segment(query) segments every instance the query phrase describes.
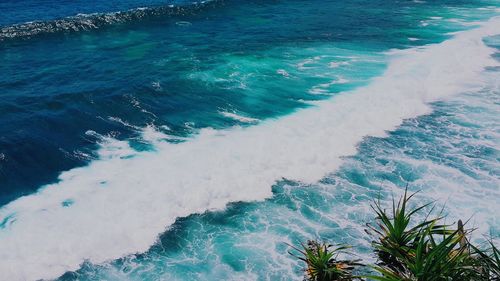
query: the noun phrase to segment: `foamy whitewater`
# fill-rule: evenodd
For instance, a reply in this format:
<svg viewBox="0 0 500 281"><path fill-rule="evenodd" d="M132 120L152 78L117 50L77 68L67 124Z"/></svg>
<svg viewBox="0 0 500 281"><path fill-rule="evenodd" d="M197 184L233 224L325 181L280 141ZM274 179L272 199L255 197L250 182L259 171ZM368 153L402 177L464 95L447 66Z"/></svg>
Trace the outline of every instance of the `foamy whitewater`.
<svg viewBox="0 0 500 281"><path fill-rule="evenodd" d="M301 110L291 115L273 120L261 121L258 125L247 127L235 127L224 130L204 129L187 141L174 144L164 141L170 137L150 129L144 131L144 137L154 144L154 152L136 152L127 142L110 139L104 141L99 151L99 160L92 161L88 166L70 170L61 174L58 183L45 186L37 193L17 199L0 209L0 253L2 280L28 280L56 278L67 271L77 270L84 261L101 263L133 253L146 251L177 218L207 211L224 209L229 202L264 200L272 195L271 186L283 178L312 184L342 165L343 157L357 153L357 144L367 136L383 137L406 119L430 113L429 103L445 99L453 95L480 88L484 83L482 73L486 67L500 66L491 56L495 51L484 44L483 37L500 34L500 18L496 17L472 30L458 33L451 39L439 44L390 52L388 69L382 76L374 79L368 86L315 103L315 107ZM224 116L231 118L246 118L225 111ZM482 229L488 228L479 221L478 226Z"/></svg>

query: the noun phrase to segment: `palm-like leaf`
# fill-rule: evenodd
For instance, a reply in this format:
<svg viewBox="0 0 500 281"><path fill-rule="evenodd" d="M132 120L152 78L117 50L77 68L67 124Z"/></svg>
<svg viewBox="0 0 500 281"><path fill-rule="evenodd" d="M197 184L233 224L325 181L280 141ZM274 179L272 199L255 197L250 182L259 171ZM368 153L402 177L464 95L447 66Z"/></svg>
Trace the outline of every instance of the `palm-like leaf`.
<svg viewBox="0 0 500 281"><path fill-rule="evenodd" d="M490 248L486 250L482 250L471 244L471 251L475 258L476 262L474 265L477 268L481 275L481 280L500 281L500 250L492 243L494 242L489 240Z"/></svg>
<svg viewBox="0 0 500 281"><path fill-rule="evenodd" d="M416 233L417 241L404 251L398 250L393 250L394 257L399 263L399 267L390 266L385 264L379 264L373 268L383 276L370 276L372 279L384 281L406 280L425 281L436 281L459 280L464 281L491 280L481 278L482 274L476 265L477 259L470 253L469 244L466 239L466 235L470 231L464 231L460 221L458 229L453 231L449 230L444 227L440 227L440 231L435 232L435 221L420 228Z"/></svg>
<svg viewBox="0 0 500 281"><path fill-rule="evenodd" d="M308 241L307 245L302 244L302 250L291 245L288 245L301 255L296 255L295 253L289 252L292 255L303 261L307 264L306 274L308 280L315 281L333 281L337 280L346 281L353 280L356 278L351 274L354 267L358 265L358 260L339 260L338 255L351 247L340 245L335 247L335 246L314 241Z"/></svg>
<svg viewBox="0 0 500 281"><path fill-rule="evenodd" d="M428 203L413 209L408 209L408 203L416 193L408 195L406 188L404 195L396 202L393 198L391 214L386 209L382 208L380 200L375 201L371 206L376 215L377 225L375 226L368 224L369 229L368 233L376 237L376 241L373 241L373 245L378 256L381 264L389 267L395 270L403 270L403 265L398 261L398 257L412 253L412 249L414 249L419 237L421 229L429 229L432 234L447 234L446 226L436 224L442 217L438 217L431 219L427 219L435 208L432 206L424 221L412 226L412 219L415 214L432 205L432 203Z"/></svg>

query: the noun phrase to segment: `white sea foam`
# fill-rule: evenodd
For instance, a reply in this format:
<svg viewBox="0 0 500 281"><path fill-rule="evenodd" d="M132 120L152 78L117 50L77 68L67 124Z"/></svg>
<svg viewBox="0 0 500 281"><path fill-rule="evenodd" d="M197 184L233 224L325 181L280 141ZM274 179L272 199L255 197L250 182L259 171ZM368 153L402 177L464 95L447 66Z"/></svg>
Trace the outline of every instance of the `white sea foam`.
<svg viewBox="0 0 500 281"><path fill-rule="evenodd" d="M337 68L341 66L348 65L349 65L349 62L344 61L342 62L338 62L332 61L334 62L330 62L329 65L330 68Z"/></svg>
<svg viewBox="0 0 500 281"><path fill-rule="evenodd" d="M338 75L336 79L332 81L327 83L323 83L315 86L310 89L309 92L311 94L330 94L329 87L330 87L337 84L345 84L350 82L350 81Z"/></svg>
<svg viewBox="0 0 500 281"><path fill-rule="evenodd" d="M7 218L4 228L0 230L0 271L4 280L30 280L56 277L68 270L76 270L84 260L99 263L128 254L147 250L156 240L158 234L162 232L179 217L208 210L222 209L228 202L262 200L272 195L271 186L282 177L305 182L315 182L338 167L342 162L341 157L356 154L356 144L365 136L383 136L387 130L393 130L405 119L428 113L430 109L428 103L477 87L482 83L481 72L485 66L498 65L490 56L494 51L483 44L482 37L500 33L500 18L494 18L478 29L457 34L454 38L443 43L422 48L393 52L388 68L383 76L376 79L368 86L352 92L340 94L330 100L321 102L317 106L277 120L266 121L257 126L224 130L203 129L191 140L176 144L160 141L155 142L155 152L135 152L127 142L105 138L99 153L100 160L91 162L87 167L73 169L61 174L59 183L46 186L35 194L17 199L0 209L0 222ZM75 202L65 208L62 202ZM159 139L157 131L152 139Z"/></svg>
<svg viewBox="0 0 500 281"><path fill-rule="evenodd" d="M219 113L225 117L241 122L246 123L255 123L259 122L259 119L243 116L237 114L233 112L232 112L223 111Z"/></svg>
<svg viewBox="0 0 500 281"><path fill-rule="evenodd" d="M423 27L425 27L429 25L429 22L425 20L421 20L423 21L420 21L420 25Z"/></svg>
<svg viewBox="0 0 500 281"><path fill-rule="evenodd" d="M136 130L140 130L140 127L133 125L129 123L118 117L109 116L107 119L114 122L118 123L126 127L128 127Z"/></svg>
<svg viewBox="0 0 500 281"><path fill-rule="evenodd" d="M279 74L285 77L289 77L290 75L286 70L282 69L278 69L277 72L277 74Z"/></svg>

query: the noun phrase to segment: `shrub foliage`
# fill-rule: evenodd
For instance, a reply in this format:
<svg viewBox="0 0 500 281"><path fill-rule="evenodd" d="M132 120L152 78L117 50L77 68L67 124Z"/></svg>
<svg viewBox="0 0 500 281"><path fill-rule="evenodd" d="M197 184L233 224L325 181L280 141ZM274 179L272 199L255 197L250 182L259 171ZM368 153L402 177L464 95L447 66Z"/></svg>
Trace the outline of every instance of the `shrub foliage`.
<svg viewBox="0 0 500 281"><path fill-rule="evenodd" d="M349 246L335 246L315 241L308 241L306 245L302 244L301 249L291 246L295 253L289 252L294 256L307 264L305 279L312 281L331 281L340 280L345 281L359 279L386 281L500 281L500 251L490 240L488 247L484 250L469 241L468 237L474 229L466 229L460 219L455 225L448 225L443 223L444 217L440 215L433 216L435 206L432 202L411 209L408 204L415 194L408 195L407 190L399 200L392 199L392 207L388 210L382 207L380 200L375 200L371 206L375 214L375 225L367 224L366 232L373 238L372 245L374 253L379 259L375 265L369 265L376 274L362 277L353 275L356 268L362 265L358 260L339 260L339 254L344 252ZM417 214L425 219L415 222Z"/></svg>

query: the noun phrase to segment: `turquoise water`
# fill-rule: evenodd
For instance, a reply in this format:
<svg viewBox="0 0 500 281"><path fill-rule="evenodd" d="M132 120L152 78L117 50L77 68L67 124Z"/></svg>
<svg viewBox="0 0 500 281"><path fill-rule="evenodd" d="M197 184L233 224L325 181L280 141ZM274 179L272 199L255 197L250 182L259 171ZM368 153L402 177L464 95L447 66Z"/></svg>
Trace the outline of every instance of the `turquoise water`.
<svg viewBox="0 0 500 281"><path fill-rule="evenodd" d="M173 7L146 1L130 1L118 6L103 2L82 11L78 3L57 6L39 13L28 7L24 17L10 14L0 31L0 112L0 219L1 269L13 280L57 278L67 280L300 280L302 265L287 254L288 246L312 238L356 245L354 251L368 261L372 258L363 225L373 219L368 204L379 194L385 199L409 185L411 190L421 190L419 201L436 199L450 210L450 220L469 217L480 234L500 235L497 201L500 197L498 69L498 21L485 22L499 14L499 1L347 1L290 1L215 1L198 4L175 2ZM41 27L11 24L39 20ZM93 14L74 18L77 13ZM147 6L152 8L127 10Z"/></svg>
<svg viewBox="0 0 500 281"><path fill-rule="evenodd" d="M450 222L460 218L471 218L470 224L477 227L486 221L488 226L483 233L499 239L500 216L489 213L497 209L499 166L498 110L499 100L498 70L494 69L489 73L492 84L476 92L463 93L446 102L432 103L433 112L428 115L407 120L396 130L383 138L367 138L360 144L358 153L354 156L347 158L341 168L313 184L307 184L285 180L273 185L273 196L264 202L252 203L232 203L223 211L191 216L177 220L147 252L129 256L102 265L84 264L80 270L64 275L60 280L301 280L303 266L286 253L290 249L285 243L296 244L312 238L355 245L354 252L369 262L372 258L370 254L369 238L363 230L365 224L373 219L372 211L368 207L374 198L387 197L408 185L411 191L421 191L416 201L425 202L438 201L440 206L446 206ZM477 233L474 238L482 238Z"/></svg>

